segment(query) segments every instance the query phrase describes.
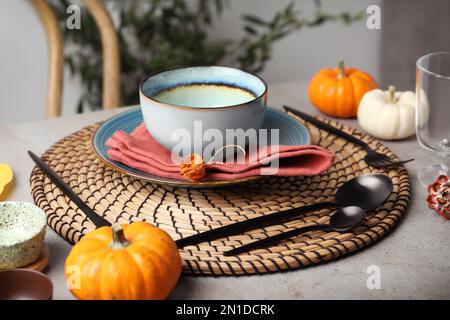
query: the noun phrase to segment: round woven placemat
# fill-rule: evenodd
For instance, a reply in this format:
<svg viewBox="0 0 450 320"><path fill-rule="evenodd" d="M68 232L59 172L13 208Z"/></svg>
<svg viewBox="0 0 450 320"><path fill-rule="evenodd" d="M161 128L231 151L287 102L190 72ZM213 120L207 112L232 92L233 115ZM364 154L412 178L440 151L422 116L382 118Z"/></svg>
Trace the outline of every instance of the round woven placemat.
<svg viewBox="0 0 450 320"><path fill-rule="evenodd" d="M332 210L324 210L312 213L292 221L197 245L185 247L180 253L183 259L183 270L185 274L206 275L231 275L258 274L299 268L338 258L373 244L391 230L405 213L410 197L410 181L406 170L403 166L393 170L380 170L370 167L362 160L365 154L359 147L308 124L314 143L336 152L335 165L321 175L306 177L269 177L253 182L233 187L210 189L184 189L150 183L124 175L109 168L96 158L91 146L91 137L98 124L85 128L57 142L42 157L92 209L112 223L119 222L126 223L145 220L165 230L176 239L231 223L282 210L317 202L333 200L336 189L349 179L362 174L374 172L387 174L394 182L394 192L381 209L369 212L363 224L351 232L344 233L319 231L307 233L274 246L233 257L224 257L222 252L258 239L307 224L327 223ZM39 169L35 168L31 176L31 187L34 200L47 214L49 225L68 242L75 243L85 234L95 228L91 221L70 201L50 181ZM396 157L390 150L372 138L355 130L332 121L328 122L366 141L375 149L392 157Z"/></svg>

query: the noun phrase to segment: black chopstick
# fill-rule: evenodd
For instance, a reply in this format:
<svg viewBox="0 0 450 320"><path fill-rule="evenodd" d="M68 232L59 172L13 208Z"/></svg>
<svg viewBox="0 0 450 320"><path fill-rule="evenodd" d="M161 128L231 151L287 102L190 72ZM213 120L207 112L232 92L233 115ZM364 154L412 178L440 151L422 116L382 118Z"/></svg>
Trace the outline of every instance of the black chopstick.
<svg viewBox="0 0 450 320"><path fill-rule="evenodd" d="M88 207L86 203L81 200L73 191L45 162L32 152L28 150L28 153L31 158L36 164L53 183L72 201L79 207L94 224L98 228L104 226L111 226L111 223L96 213Z"/></svg>
<svg viewBox="0 0 450 320"><path fill-rule="evenodd" d="M301 111L285 105L283 107L284 111L290 112L295 115L311 123L320 129L330 132L345 139L354 143L366 149L367 144L355 137L337 128L317 119L316 118Z"/></svg>

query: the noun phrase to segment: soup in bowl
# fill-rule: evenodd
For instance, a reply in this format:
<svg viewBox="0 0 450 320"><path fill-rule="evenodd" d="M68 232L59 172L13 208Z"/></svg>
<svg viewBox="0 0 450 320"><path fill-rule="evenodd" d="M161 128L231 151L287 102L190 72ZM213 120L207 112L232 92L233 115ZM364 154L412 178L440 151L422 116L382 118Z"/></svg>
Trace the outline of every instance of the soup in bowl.
<svg viewBox="0 0 450 320"><path fill-rule="evenodd" d="M258 76L233 68L213 66L193 67L175 69L161 72L144 79L140 86L140 103L144 121L147 129L154 139L169 150L179 149L190 150L201 154L202 150L211 142L211 133L225 137L228 129L241 129L245 131L252 129L258 130L262 125L266 108L267 84Z"/></svg>

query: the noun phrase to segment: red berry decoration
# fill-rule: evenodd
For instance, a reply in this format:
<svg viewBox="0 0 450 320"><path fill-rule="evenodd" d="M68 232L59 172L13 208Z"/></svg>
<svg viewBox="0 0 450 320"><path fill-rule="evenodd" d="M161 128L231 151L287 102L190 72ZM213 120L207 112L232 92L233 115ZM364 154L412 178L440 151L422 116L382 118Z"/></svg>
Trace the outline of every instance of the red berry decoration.
<svg viewBox="0 0 450 320"><path fill-rule="evenodd" d="M450 219L450 176L441 175L434 183L428 186L429 195L427 199L428 204L429 208L433 209L446 219Z"/></svg>
<svg viewBox="0 0 450 320"><path fill-rule="evenodd" d="M206 172L206 163L200 155L196 153L191 153L193 154L188 155L184 161L180 165L180 175L191 181L199 181L205 176Z"/></svg>

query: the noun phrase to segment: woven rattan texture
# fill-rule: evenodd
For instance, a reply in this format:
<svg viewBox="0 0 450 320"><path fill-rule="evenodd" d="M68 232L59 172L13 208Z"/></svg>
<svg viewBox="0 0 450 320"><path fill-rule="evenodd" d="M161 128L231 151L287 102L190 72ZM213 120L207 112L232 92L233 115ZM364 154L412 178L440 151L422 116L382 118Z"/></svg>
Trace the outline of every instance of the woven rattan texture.
<svg viewBox="0 0 450 320"><path fill-rule="evenodd" d="M307 233L267 249L261 249L234 257L224 257L222 251L296 227L327 222L333 210L324 210L306 215L293 221L256 230L244 234L187 247L180 251L183 261L183 270L185 274L206 275L235 275L258 274L295 269L338 258L366 247L379 240L394 227L405 213L410 197L410 184L408 174L403 166L394 170L380 170L369 167L363 160L365 152L353 144L307 124L315 143L336 152L336 162L325 174L309 177L270 177L238 186L212 189L183 189L149 183L113 171L96 158L91 146L91 137L98 125L89 126L61 140L48 150L42 157L92 209L112 223L117 222L127 223L144 220L152 223L165 230L175 239L257 216L316 202L333 200L336 189L348 180L365 173L377 172L389 175L394 184L394 192L384 206L376 211L369 212L363 224L351 232L344 233L319 231ZM39 169L35 168L31 176L31 187L34 200L47 214L49 225L68 242L75 243L85 234L94 229L93 225L77 207L62 194ZM375 140L351 128L329 120L328 122L370 143L373 148L392 157L396 157L390 150Z"/></svg>

